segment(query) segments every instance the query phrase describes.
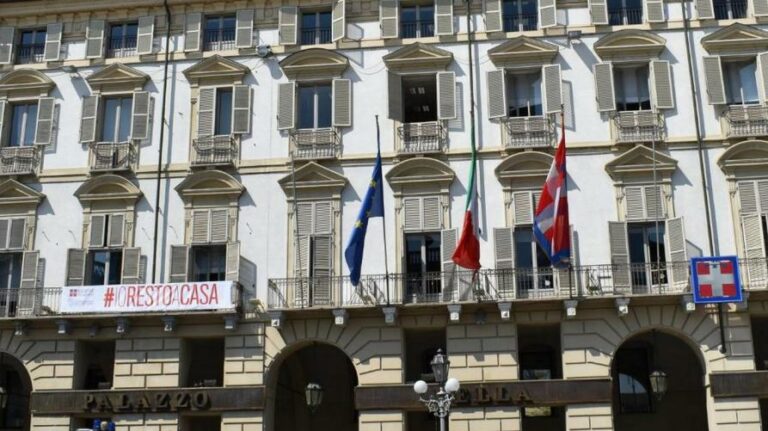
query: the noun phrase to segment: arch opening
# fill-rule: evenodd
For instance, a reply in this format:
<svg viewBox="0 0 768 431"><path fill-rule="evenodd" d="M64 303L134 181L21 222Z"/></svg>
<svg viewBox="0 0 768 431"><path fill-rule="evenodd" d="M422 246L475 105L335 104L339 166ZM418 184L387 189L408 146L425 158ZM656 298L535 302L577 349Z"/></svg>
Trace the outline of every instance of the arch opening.
<svg viewBox="0 0 768 431"><path fill-rule="evenodd" d="M0 405L0 429L11 431L25 431L30 429L30 395L32 390L31 379L24 365L16 358L6 353L0 353L0 385L5 391L6 395L5 406Z"/></svg>

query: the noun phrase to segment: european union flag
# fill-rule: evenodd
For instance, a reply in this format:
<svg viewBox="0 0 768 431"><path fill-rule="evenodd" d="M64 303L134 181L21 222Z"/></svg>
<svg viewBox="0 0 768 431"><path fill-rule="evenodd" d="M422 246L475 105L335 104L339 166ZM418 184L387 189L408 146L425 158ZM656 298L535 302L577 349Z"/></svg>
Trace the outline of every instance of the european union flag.
<svg viewBox="0 0 768 431"><path fill-rule="evenodd" d="M362 203L362 207L356 220L353 231L344 253L346 262L350 272L350 279L353 285L358 285L360 277L365 239L369 219L372 217L383 217L383 197L382 166L380 153L378 153L369 185Z"/></svg>

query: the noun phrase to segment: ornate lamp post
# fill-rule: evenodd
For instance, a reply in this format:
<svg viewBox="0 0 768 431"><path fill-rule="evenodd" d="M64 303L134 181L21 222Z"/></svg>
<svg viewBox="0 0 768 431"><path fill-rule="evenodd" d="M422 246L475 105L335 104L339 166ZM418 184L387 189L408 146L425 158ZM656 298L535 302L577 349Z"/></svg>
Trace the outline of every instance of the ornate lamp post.
<svg viewBox="0 0 768 431"><path fill-rule="evenodd" d="M451 404L454 399L454 393L458 391L460 387L460 382L454 378L448 378L450 363L440 348L430 364L436 381L440 386L436 394L432 394L425 398L423 397L428 391L428 384L421 380L417 381L413 386L414 392L419 395L419 400L427 407L428 411L440 419L440 431L446 431L446 419L450 412Z"/></svg>
<svg viewBox="0 0 768 431"><path fill-rule="evenodd" d="M652 392L659 402L661 401L668 389L668 378L666 373L659 370L655 370L649 374L649 378Z"/></svg>
<svg viewBox="0 0 768 431"><path fill-rule="evenodd" d="M310 382L306 385L305 392L306 402L309 409L312 414L316 412L322 402L323 398L323 389L319 384Z"/></svg>

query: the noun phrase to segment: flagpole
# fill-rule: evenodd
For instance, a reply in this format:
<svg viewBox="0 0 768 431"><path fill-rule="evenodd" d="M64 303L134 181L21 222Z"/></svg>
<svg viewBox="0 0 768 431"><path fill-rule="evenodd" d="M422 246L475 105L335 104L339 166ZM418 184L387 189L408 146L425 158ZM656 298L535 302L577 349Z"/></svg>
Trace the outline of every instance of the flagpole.
<svg viewBox="0 0 768 431"><path fill-rule="evenodd" d="M385 281L386 291L386 298L387 306L390 306L390 289L388 265L388 256L387 249L388 245L387 241L386 216L384 213L383 200L383 184L380 184L381 188L379 192L382 193L382 231L384 246ZM375 114L377 138L377 156L380 160L381 155L380 144L380 130L378 118L378 114ZM383 171L382 173L382 180L383 178Z"/></svg>
<svg viewBox="0 0 768 431"><path fill-rule="evenodd" d="M475 137L476 133L475 128L475 107L474 84L474 72L473 49L473 45L471 21L471 6L472 0L466 0L466 14L468 61L470 93L470 129L471 137L470 141L472 157L471 161L475 184L470 185L475 188L476 193L477 187L476 183L477 179L476 144ZM473 271L472 282L473 288L478 274L478 270ZM478 226L473 227L479 232L479 214L473 214L473 217L477 217ZM471 189L468 193L472 193ZM479 198L475 195L475 199Z"/></svg>
<svg viewBox="0 0 768 431"><path fill-rule="evenodd" d="M569 291L569 299L573 299L573 288L575 280L573 273L573 263L571 258L569 258L568 263ZM564 137L565 129L564 104L561 103L561 141ZM573 238L569 238L570 249L570 255L573 256L574 254L574 244L570 240ZM565 169L564 182L564 189L567 194L567 169ZM570 230L570 226L568 226L568 234L572 236ZM567 154L566 157L567 160ZM569 220L570 223L570 217Z"/></svg>

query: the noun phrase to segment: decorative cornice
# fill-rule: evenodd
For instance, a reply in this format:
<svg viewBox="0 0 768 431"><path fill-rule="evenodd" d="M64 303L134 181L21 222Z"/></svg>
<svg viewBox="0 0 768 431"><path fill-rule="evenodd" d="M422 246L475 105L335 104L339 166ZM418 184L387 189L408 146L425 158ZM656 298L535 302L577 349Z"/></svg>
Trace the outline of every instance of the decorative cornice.
<svg viewBox="0 0 768 431"><path fill-rule="evenodd" d="M340 196L341 192L348 182L344 176L334 171L315 162L310 162L295 170L295 184L294 181L294 176L290 174L281 178L278 182L288 197L293 197L293 191L294 185L298 195L302 192L320 192L325 191L329 194Z"/></svg>
<svg viewBox="0 0 768 431"><path fill-rule="evenodd" d="M349 65L349 61L347 57L336 52L320 48L314 48L299 51L288 56L279 62L280 67L288 78L294 80L305 78L326 78L340 77Z"/></svg>
<svg viewBox="0 0 768 431"><path fill-rule="evenodd" d="M86 78L91 88L100 90L111 87L116 87L120 88L131 87L135 89L142 89L149 79L148 75L132 67L120 63L116 63L106 67Z"/></svg>
<svg viewBox="0 0 768 431"><path fill-rule="evenodd" d="M55 86L55 83L47 76L38 70L30 69L16 69L6 74L0 78L0 96L6 95L11 97L16 93L37 93L41 95L48 95Z"/></svg>
<svg viewBox="0 0 768 431"><path fill-rule="evenodd" d="M453 60L453 54L447 51L428 44L414 43L401 48L391 53L384 56L383 60L389 70L401 70L428 69L441 70L446 68Z"/></svg>
<svg viewBox="0 0 768 431"><path fill-rule="evenodd" d="M225 80L231 80L233 84L241 83L246 75L250 73L249 68L231 59L219 55L215 55L204 59L183 71L183 73L189 82L194 85L198 85L200 81L216 79Z"/></svg>
<svg viewBox="0 0 768 431"><path fill-rule="evenodd" d="M642 145L638 145L613 159L605 165L606 172L616 181L622 180L628 176L650 176L655 172L663 177L662 179L669 180L674 172L677 168L677 161L669 156L657 151L655 152L649 147Z"/></svg>
<svg viewBox="0 0 768 431"><path fill-rule="evenodd" d="M230 175L220 170L206 170L193 173L189 175L179 184L174 188L184 201L188 201L193 198L202 196L211 197L225 197L231 199L237 199L246 188L239 181Z"/></svg>
<svg viewBox="0 0 768 431"><path fill-rule="evenodd" d="M0 183L0 207L11 205L28 205L37 207L45 197L45 195L21 183L14 179L8 179Z"/></svg>
<svg viewBox="0 0 768 431"><path fill-rule="evenodd" d="M492 62L498 67L508 67L523 64L548 64L552 62L558 53L558 47L550 43L542 41L526 36L519 36L489 50L488 55Z"/></svg>
<svg viewBox="0 0 768 431"><path fill-rule="evenodd" d="M768 165L768 141L758 140L748 140L736 144L728 148L719 158L717 162L722 171L728 175L734 175L737 170L742 170L747 171L755 169L765 170Z"/></svg>
<svg viewBox="0 0 768 431"><path fill-rule="evenodd" d="M138 187L125 178L114 174L104 174L89 179L78 187L74 194L79 199L82 204L89 203L95 201L111 201L122 200L128 203L134 203L143 195Z"/></svg>
<svg viewBox="0 0 768 431"><path fill-rule="evenodd" d="M739 23L735 23L702 38L701 43L707 52L711 54L718 53L727 53L729 54L762 52L768 49L768 32L755 27L746 25Z"/></svg>
<svg viewBox="0 0 768 431"><path fill-rule="evenodd" d="M401 187L430 185L447 187L452 183L455 178L455 174L451 167L445 163L431 158L421 157L417 157L400 162L387 172L386 178L392 187L397 186Z"/></svg>
<svg viewBox="0 0 768 431"><path fill-rule="evenodd" d="M537 151L527 151L514 154L509 156L500 162L495 171L497 178L500 182L525 178L538 177L546 177L552 164L553 157L549 154Z"/></svg>
<svg viewBox="0 0 768 431"><path fill-rule="evenodd" d="M665 47L666 39L656 34L649 31L630 29L611 33L599 39L594 45L595 52L604 60L609 60L617 58L653 58L658 57Z"/></svg>

